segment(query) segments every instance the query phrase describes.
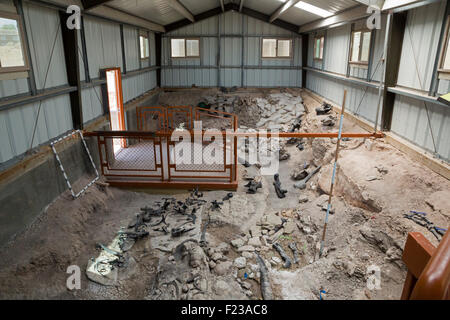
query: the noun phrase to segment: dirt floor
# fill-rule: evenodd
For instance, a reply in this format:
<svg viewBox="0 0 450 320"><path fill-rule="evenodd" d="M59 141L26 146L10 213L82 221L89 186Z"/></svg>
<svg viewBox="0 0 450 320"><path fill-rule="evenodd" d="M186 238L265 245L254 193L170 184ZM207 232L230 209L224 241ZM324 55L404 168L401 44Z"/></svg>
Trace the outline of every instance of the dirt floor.
<svg viewBox="0 0 450 320"><path fill-rule="evenodd" d="M303 139L304 151L295 144L283 144L283 154L288 154L287 159L280 161L279 171L282 188L287 190L286 197L281 199L275 193L273 176L261 176L256 165L247 168L239 164L239 188L229 200L223 200L228 191L207 191L200 198L185 191L175 192L139 190L123 190L96 184L77 200L72 200L68 191L52 203L32 226L0 250L0 299L263 299L399 299L406 273L401 256L408 232L415 231L423 233L435 246L439 241L425 228L404 217L412 210L426 212L429 220L439 227L448 228L450 217L450 181L413 161L381 139L350 139L342 142L334 197L327 230L324 253L320 258L318 254L326 211L322 209L328 198L336 139ZM192 197L206 201L201 210L201 230L205 230L204 240L198 232L188 240L176 239L172 250L155 249L158 237L154 227L147 237L140 239L126 252L127 262L110 285L101 284L90 280L86 275L87 264L101 252L97 244L109 245L121 228L126 228L142 207L160 208L164 197L174 197L168 210L177 206L176 201L184 202ZM299 131L309 132L336 131L338 126L324 127L320 121L330 115L316 115L315 109L321 105L307 93L292 90L283 92L306 108ZM242 105L259 102L281 92L260 90L246 95L234 107L242 117L241 125L253 127L264 116L262 111L252 122L243 115ZM305 189L295 188L291 173L304 170L305 164L308 172L321 165L320 171L309 180ZM67 290L67 267L77 265L81 270L81 290ZM205 93L187 96L176 92L172 96L167 93L161 99L171 105L183 96L195 106ZM248 194L245 186L249 178L261 179L262 187L254 194ZM289 267L273 247L274 242L282 247L292 263ZM361 128L345 119L344 132L364 132ZM368 288L367 283L375 274L381 282L378 288ZM297 249L298 262L294 264L295 256L290 246L294 243ZM217 209L211 202L215 200L223 202Z"/></svg>

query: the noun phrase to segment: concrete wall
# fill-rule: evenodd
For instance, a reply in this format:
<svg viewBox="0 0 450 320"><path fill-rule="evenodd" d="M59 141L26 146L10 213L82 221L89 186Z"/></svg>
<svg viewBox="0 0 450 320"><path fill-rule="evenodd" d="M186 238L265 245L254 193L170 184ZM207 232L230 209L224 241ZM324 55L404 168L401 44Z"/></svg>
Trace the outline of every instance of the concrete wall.
<svg viewBox="0 0 450 320"><path fill-rule="evenodd" d="M162 53L162 87L190 87L194 85L200 87L234 86L245 87L301 87L301 37L289 31L236 12L230 11L173 31L163 36ZM293 59L261 59L261 46L263 37L290 38L293 42ZM200 49L201 53L199 59L170 59L170 40L174 37L191 37L200 38Z"/></svg>
<svg viewBox="0 0 450 320"><path fill-rule="evenodd" d="M344 88L348 90L346 108L351 113L373 124L375 123L378 91L376 87L381 75L381 65L377 67L382 56L385 33L386 16L382 21L382 30L375 30L375 42L371 52L373 57L369 77L367 68L350 67L348 76L362 80L358 83L335 77L340 76L347 77L349 43L351 30L349 24L316 33L325 35L324 61L313 61L313 40L315 33L309 33L308 62L308 67L315 69L307 71L306 87L321 96L336 103L341 105ZM397 86L413 90L417 93L427 95L430 88L439 39L445 11L446 1L439 1L407 12L407 24L404 36ZM432 138L424 102L416 98L396 94L391 131L429 152L434 153ZM427 102L431 125L436 143L437 151L437 156L446 161L450 161L450 108L436 103ZM438 93L447 93L450 85L448 80L440 80ZM355 26L365 23L365 20L355 22ZM417 71L415 66L417 61Z"/></svg>

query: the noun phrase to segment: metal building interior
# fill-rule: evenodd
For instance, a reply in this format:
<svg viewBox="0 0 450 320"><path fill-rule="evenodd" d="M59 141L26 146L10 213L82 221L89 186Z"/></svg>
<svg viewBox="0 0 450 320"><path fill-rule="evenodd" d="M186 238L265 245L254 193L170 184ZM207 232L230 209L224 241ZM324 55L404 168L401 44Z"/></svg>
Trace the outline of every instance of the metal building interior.
<svg viewBox="0 0 450 320"><path fill-rule="evenodd" d="M371 300L450 299L450 237L447 231L450 219L450 3L444 0L0 0L0 299L279 300Z"/></svg>

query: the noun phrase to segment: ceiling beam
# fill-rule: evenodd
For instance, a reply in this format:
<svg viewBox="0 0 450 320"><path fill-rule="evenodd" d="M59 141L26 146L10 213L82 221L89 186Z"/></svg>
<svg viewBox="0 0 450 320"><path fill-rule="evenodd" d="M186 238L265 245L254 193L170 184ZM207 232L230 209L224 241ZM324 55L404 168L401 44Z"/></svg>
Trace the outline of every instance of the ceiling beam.
<svg viewBox="0 0 450 320"><path fill-rule="evenodd" d="M220 4L221 6L222 12L226 12L225 11L224 1L222 0L220 0Z"/></svg>
<svg viewBox="0 0 450 320"><path fill-rule="evenodd" d="M273 21L277 19L289 9L299 2L301 0L289 0L279 7L271 16L269 21L272 23Z"/></svg>
<svg viewBox="0 0 450 320"><path fill-rule="evenodd" d="M222 11L221 6L207 11L200 14L194 16L196 22L221 14L223 12L232 11L238 12L240 9L240 5L236 3L228 3L224 5L224 10ZM243 6L241 12L241 13L259 20L269 23L270 16L255 10ZM279 19L272 22L272 24L284 29L297 33L299 26ZM187 19L184 19L164 26L167 32L169 32L191 24L192 22Z"/></svg>
<svg viewBox="0 0 450 320"><path fill-rule="evenodd" d="M342 11L342 12L330 17L314 21L301 26L298 31L300 33L307 33L315 30L327 28L334 25L342 23L347 23L367 17L372 14L367 12L367 6L358 6L348 10Z"/></svg>
<svg viewBox="0 0 450 320"><path fill-rule="evenodd" d="M88 14L95 16L107 18L120 22L137 26L158 32L165 32L165 28L161 25L142 18L138 17L117 9L107 6L100 6L90 9Z"/></svg>
<svg viewBox="0 0 450 320"><path fill-rule="evenodd" d="M96 7L104 4L111 1L112 0L81 0L83 7L84 10L89 10Z"/></svg>
<svg viewBox="0 0 450 320"><path fill-rule="evenodd" d="M241 12L244 4L244 0L242 0L240 1L239 12Z"/></svg>
<svg viewBox="0 0 450 320"><path fill-rule="evenodd" d="M186 18L192 22L196 22L195 21L194 17L190 11L177 0L167 0L167 1L170 6L171 7L182 15Z"/></svg>

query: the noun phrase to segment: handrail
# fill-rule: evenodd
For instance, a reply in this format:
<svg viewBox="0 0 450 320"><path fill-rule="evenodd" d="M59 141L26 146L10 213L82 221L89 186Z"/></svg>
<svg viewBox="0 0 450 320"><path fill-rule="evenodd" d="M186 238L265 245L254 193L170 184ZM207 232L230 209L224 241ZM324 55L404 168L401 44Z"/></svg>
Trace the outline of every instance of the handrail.
<svg viewBox="0 0 450 320"><path fill-rule="evenodd" d="M443 237L439 245L428 262L417 281L410 298L412 300L435 300L450 299L450 287L450 232L447 231Z"/></svg>
<svg viewBox="0 0 450 320"><path fill-rule="evenodd" d="M317 133L311 132L269 132L271 131L263 132L250 132L228 131L225 133L230 136L243 137L255 137L268 138L272 137L281 138L338 138L338 133L321 132ZM170 136L174 130L170 130L166 131L159 131L155 132L145 131L105 131L83 132L84 136L96 136L100 135L107 136L154 136L159 137ZM342 137L355 138L380 138L384 137L384 134L380 132L374 133L351 133L347 132L342 134ZM224 134L224 131L214 131L210 130L208 131L202 130L202 134ZM192 134L199 131L193 130L185 130Z"/></svg>

